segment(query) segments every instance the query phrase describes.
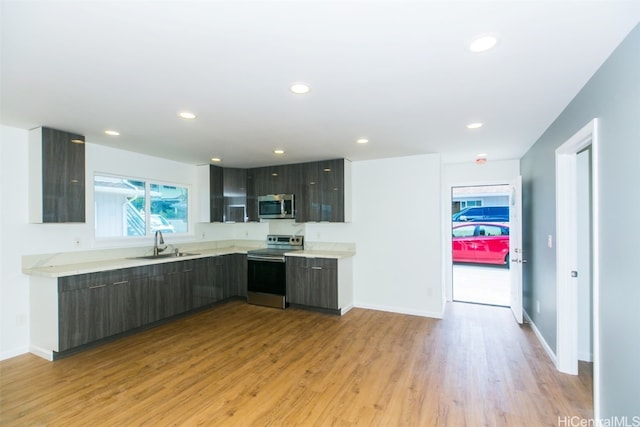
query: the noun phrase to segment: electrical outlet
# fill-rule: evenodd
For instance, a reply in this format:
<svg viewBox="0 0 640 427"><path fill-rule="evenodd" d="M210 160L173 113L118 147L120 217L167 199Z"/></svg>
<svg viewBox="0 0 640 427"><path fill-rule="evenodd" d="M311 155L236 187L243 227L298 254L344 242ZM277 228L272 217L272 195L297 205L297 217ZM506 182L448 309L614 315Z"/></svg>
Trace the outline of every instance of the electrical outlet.
<svg viewBox="0 0 640 427"><path fill-rule="evenodd" d="M206 236L205 232L202 232L202 234L201 238L204 240Z"/></svg>
<svg viewBox="0 0 640 427"><path fill-rule="evenodd" d="M552 235L548 235L547 243L548 247L548 248L552 248L553 246L553 239Z"/></svg>
<svg viewBox="0 0 640 427"><path fill-rule="evenodd" d="M536 302L536 312L539 313L540 313L540 303L538 299Z"/></svg>

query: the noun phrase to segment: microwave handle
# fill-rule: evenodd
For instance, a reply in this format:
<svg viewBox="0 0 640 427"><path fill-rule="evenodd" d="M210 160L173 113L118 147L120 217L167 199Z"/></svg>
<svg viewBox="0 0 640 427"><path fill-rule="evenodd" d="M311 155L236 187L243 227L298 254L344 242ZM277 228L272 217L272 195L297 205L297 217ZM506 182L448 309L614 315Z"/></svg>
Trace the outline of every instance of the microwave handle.
<svg viewBox="0 0 640 427"><path fill-rule="evenodd" d="M285 204L284 200L281 200L280 204L281 206L281 216L285 217Z"/></svg>

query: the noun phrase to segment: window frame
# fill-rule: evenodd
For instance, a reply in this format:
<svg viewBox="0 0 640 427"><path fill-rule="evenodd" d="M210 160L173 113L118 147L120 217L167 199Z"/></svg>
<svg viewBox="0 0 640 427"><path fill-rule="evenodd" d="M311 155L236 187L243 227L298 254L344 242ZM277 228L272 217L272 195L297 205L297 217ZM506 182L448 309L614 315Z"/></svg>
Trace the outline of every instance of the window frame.
<svg viewBox="0 0 640 427"><path fill-rule="evenodd" d="M93 235L95 243L120 242L139 242L153 237L155 233L151 231L151 204L151 186L155 185L185 188L187 192L187 213L186 217L187 225L187 232L173 232L170 237L182 238L189 237L193 237L195 232L194 199L193 185L191 184L130 175L126 175L94 171L93 176L93 187L92 185L94 210L93 217ZM137 235L129 236L125 235L111 236L96 236L97 224L97 214L98 210L96 200L96 177L100 177L144 182L145 200L144 216L145 218L145 235Z"/></svg>

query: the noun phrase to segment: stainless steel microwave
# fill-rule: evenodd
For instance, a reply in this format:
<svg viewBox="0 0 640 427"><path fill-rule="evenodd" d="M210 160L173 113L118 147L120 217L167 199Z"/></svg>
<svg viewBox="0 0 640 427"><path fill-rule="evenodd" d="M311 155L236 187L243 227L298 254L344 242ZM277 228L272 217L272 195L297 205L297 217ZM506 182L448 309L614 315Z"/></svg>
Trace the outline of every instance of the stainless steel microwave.
<svg viewBox="0 0 640 427"><path fill-rule="evenodd" d="M294 194L271 194L273 195L258 196L258 215L260 219L291 219L295 218Z"/></svg>

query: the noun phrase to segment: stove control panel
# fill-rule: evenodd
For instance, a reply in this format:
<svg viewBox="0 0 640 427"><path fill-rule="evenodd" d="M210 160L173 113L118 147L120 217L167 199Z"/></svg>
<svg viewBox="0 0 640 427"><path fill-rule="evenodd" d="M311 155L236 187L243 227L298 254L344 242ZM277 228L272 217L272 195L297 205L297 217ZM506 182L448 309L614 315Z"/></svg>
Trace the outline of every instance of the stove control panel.
<svg viewBox="0 0 640 427"><path fill-rule="evenodd" d="M303 246L303 240L304 240L303 236L277 235L267 235L267 245L276 247L280 246Z"/></svg>

